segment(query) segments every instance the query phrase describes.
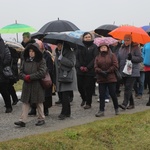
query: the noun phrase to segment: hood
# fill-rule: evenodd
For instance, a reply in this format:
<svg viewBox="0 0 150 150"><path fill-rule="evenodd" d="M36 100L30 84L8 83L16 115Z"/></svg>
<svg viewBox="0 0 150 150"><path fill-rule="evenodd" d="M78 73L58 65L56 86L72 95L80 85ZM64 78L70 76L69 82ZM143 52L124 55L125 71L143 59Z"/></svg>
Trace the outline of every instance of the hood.
<svg viewBox="0 0 150 150"><path fill-rule="evenodd" d="M40 46L36 43L32 44L29 44L25 49L24 54L24 58L25 60L29 58L29 50L32 49L33 49L34 53L35 51L35 56L34 61L38 62L42 60L43 56L42 52L40 51L39 47Z"/></svg>

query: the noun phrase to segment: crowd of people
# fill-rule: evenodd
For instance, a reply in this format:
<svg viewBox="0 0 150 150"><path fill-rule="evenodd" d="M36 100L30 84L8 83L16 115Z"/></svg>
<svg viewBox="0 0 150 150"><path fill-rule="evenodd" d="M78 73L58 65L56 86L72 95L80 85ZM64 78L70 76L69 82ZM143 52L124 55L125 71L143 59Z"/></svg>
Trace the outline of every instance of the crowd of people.
<svg viewBox="0 0 150 150"><path fill-rule="evenodd" d="M99 109L95 116L100 117L105 115L105 100L111 97L113 102L115 115L119 115L119 107L124 110L127 109L134 109L135 105L134 104L133 89L137 98L142 99L145 82L150 90L150 42L144 45L140 45L132 41L132 35L125 35L123 41L118 41L110 46L105 41L98 46L93 43L94 37L92 33L86 31L82 36L82 41L85 46L77 46L77 49L73 48L66 42L61 40L57 40L54 59L53 60L52 51L48 45L42 41L44 39L32 39L29 32L25 32L23 35L23 39L22 44L24 48L24 52L19 52L5 44L2 38L0 38L0 92L4 101L6 109L5 113L11 113L13 110L11 105L16 105L19 100L14 89L14 85L19 79L23 81L21 98L22 106L22 111L19 120L13 124L25 128L27 117L33 115L38 115L38 120L35 126L40 126L45 124L45 116L49 116L49 108L52 107L52 98L53 92L53 87L56 86L56 91L58 95L58 101L54 104L62 104L62 109L58 117L61 120L71 116L71 111L70 102L72 102L74 96L73 91L78 91L81 98L81 106L85 109L90 109L92 106L92 97L95 92L95 80L98 84L99 98ZM45 89L41 86L40 81L45 75L47 71L50 75L54 86ZM132 63L132 75L126 75L123 71L126 64L126 60L130 60ZM6 78L3 72L4 66L11 66L13 73L13 78ZM124 84L124 95L122 104L118 104L118 98L120 95L120 84ZM122 80L118 81L115 74L115 70L119 70L122 76ZM18 59L21 59L20 69L18 67ZM146 105L150 107L150 96ZM13 104L11 101L12 98Z"/></svg>

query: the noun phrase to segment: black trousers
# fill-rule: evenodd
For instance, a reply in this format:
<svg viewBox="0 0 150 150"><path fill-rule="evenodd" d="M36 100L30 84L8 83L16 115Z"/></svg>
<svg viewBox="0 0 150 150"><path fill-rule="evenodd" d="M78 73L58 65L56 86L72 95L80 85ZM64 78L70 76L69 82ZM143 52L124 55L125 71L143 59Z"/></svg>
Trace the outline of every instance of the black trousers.
<svg viewBox="0 0 150 150"><path fill-rule="evenodd" d="M63 91L65 92L60 92L62 95L62 107L61 114L66 115L71 115L71 111L70 100L70 91Z"/></svg>
<svg viewBox="0 0 150 150"><path fill-rule="evenodd" d="M9 89L8 87L9 91L10 95L11 95L13 102L19 101L18 100L18 96L17 98L16 92L14 88L13 83L9 83Z"/></svg>
<svg viewBox="0 0 150 150"><path fill-rule="evenodd" d="M92 97L94 89L94 81L95 83L94 78L94 76L87 76L77 75L77 79L78 87L79 92L83 101L86 101L86 104L91 106L92 101Z"/></svg>
<svg viewBox="0 0 150 150"><path fill-rule="evenodd" d="M12 108L10 96L9 89L9 83L7 83L3 82L5 83L1 82L0 85L0 92L4 100L4 101L6 108Z"/></svg>
<svg viewBox="0 0 150 150"><path fill-rule="evenodd" d="M108 87L109 93L109 94L111 97L113 102L114 108L114 109L118 109L118 101L116 93L116 83L100 83L99 86L100 102L100 106L99 107L100 111L104 111L105 109L105 95L107 87Z"/></svg>
<svg viewBox="0 0 150 150"><path fill-rule="evenodd" d="M68 91L70 94L69 93L70 97L70 101L73 100L74 96L74 95L73 91ZM58 92L59 101L62 101L62 92Z"/></svg>
<svg viewBox="0 0 150 150"><path fill-rule="evenodd" d="M134 83L136 79L136 77L123 77L124 87L125 87L124 92L124 99L122 104L125 106L127 106L129 102L129 106L130 105L134 105L134 101L132 92L134 85Z"/></svg>

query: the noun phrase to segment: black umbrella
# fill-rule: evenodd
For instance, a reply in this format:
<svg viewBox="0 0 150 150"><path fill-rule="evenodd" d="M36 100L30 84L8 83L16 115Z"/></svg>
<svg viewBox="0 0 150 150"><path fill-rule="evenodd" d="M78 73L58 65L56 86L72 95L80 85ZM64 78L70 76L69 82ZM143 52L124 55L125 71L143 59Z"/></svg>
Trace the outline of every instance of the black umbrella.
<svg viewBox="0 0 150 150"><path fill-rule="evenodd" d="M109 35L108 34L108 33L117 28L118 28L118 26L111 24L107 24L100 26L94 30L95 32L96 33L103 36L111 36Z"/></svg>
<svg viewBox="0 0 150 150"><path fill-rule="evenodd" d="M45 34L41 32L37 32L32 34L31 33L31 38L35 39L35 38L39 39L39 40L43 38L46 34Z"/></svg>
<svg viewBox="0 0 150 150"><path fill-rule="evenodd" d="M77 44L79 46L84 46L84 45L81 40L82 39L75 38L64 33L49 33L51 34L47 34L44 38L43 41L47 43L50 43L56 45L59 40L63 41L68 43L71 47L76 48Z"/></svg>
<svg viewBox="0 0 150 150"><path fill-rule="evenodd" d="M60 32L71 31L75 31L80 29L72 23L68 21L64 20L61 20L57 19L59 20L49 22L44 25L44 26L38 31L42 33L55 32Z"/></svg>

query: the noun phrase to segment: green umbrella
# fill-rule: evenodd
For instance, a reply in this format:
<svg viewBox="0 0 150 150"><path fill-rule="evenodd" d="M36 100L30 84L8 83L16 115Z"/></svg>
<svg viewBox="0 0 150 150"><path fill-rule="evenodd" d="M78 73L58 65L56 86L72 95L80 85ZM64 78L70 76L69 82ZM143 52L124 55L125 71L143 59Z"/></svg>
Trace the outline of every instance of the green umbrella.
<svg viewBox="0 0 150 150"><path fill-rule="evenodd" d="M32 27L24 24L20 24L16 23L15 24L11 24L4 27L0 29L0 33L7 33L5 34L9 33L7 34L14 33L29 32L37 31Z"/></svg>

